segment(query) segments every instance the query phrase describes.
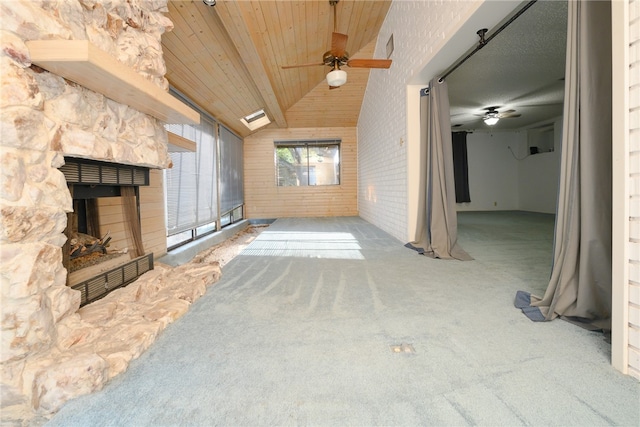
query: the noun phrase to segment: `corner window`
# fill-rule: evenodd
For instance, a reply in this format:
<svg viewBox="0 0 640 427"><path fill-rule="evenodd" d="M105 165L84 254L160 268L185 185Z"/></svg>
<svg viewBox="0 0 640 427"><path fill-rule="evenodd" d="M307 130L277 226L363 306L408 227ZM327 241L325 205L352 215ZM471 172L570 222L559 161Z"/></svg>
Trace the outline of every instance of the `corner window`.
<svg viewBox="0 0 640 427"><path fill-rule="evenodd" d="M313 140L311 141L275 141L275 151L278 186L317 186L340 185L340 140Z"/></svg>

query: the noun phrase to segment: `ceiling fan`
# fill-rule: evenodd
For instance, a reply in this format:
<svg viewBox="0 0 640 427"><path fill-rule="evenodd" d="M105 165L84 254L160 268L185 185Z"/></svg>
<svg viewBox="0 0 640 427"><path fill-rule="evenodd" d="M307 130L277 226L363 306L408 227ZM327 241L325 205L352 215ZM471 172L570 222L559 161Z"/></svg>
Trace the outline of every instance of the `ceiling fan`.
<svg viewBox="0 0 640 427"><path fill-rule="evenodd" d="M331 67L331 71L327 75L327 81L331 90L339 87L346 83L347 79L347 73L339 68L345 66L359 68L381 68L386 69L390 67L392 62L390 59L349 59L349 54L345 51L348 38L347 34L341 34L336 31L336 5L339 0L329 0L330 5L333 7L334 15L334 31L332 34L331 49L323 54L322 62L318 63L313 63L282 66L282 69L286 69L311 66L325 65Z"/></svg>
<svg viewBox="0 0 640 427"><path fill-rule="evenodd" d="M483 114L475 114L478 116L482 116L483 120L487 125L492 126L496 124L500 119L505 118L513 118L520 117L522 114L515 114L516 110L511 109L503 112L498 111L499 106L490 106L483 109L487 111Z"/></svg>

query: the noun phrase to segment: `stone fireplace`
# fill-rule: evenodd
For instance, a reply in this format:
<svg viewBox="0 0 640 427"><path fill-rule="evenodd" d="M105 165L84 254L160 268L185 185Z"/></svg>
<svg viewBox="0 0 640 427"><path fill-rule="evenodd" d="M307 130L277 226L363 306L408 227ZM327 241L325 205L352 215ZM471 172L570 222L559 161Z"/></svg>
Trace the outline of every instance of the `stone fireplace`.
<svg viewBox="0 0 640 427"><path fill-rule="evenodd" d="M0 291L2 299L0 369L0 410L3 422L25 423L34 416L47 416L57 410L67 399L99 389L106 381L126 369L130 360L136 358L165 326L187 310L190 303L204 293L205 286L216 281L220 270L190 266L173 270L160 265L132 284L80 309L81 301L94 299L69 287L65 245L71 244L66 234L75 202L63 170L65 166L80 160L114 166L141 167L149 170L150 187L140 186L136 192L141 210L143 253L166 253L164 222L154 220L153 214L163 219L161 170L170 166L164 122L128 104L110 99L120 91L114 87L101 93L33 64L30 43L37 40L87 41L164 92L168 90L160 36L173 28L166 15L166 0L15 0L0 2L0 145ZM188 277L196 281L179 289L174 287ZM132 246L116 243L116 231L111 229L113 246ZM146 203L155 209L145 209Z"/></svg>

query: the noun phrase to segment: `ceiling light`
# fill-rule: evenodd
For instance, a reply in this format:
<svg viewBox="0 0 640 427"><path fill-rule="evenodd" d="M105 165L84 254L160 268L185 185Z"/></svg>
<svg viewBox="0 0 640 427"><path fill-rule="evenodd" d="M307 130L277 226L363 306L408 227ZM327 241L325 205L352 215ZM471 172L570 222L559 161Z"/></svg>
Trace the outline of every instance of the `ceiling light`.
<svg viewBox="0 0 640 427"><path fill-rule="evenodd" d="M203 3L206 5L211 6L215 6L216 4L216 0L203 0Z"/></svg>
<svg viewBox="0 0 640 427"><path fill-rule="evenodd" d="M495 112L490 112L485 115L483 119L486 125L492 126L496 124L499 120L499 113Z"/></svg>
<svg viewBox="0 0 640 427"><path fill-rule="evenodd" d="M335 69L327 74L326 79L329 86L333 87L337 87L341 86L345 84L347 80L347 73L344 71L339 69Z"/></svg>

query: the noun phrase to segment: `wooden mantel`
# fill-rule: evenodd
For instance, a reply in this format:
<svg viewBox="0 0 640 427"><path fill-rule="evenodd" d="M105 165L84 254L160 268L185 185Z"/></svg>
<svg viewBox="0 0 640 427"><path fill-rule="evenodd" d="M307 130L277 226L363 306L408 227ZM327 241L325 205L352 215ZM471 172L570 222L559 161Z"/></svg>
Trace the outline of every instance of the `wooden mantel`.
<svg viewBox="0 0 640 427"><path fill-rule="evenodd" d="M119 62L107 53L86 40L35 40L26 42L30 52L32 63L38 66L103 95L115 101L129 106L137 110L150 115L166 123L175 124L198 124L200 120L200 114L174 97L160 87L149 81L129 67Z"/></svg>

